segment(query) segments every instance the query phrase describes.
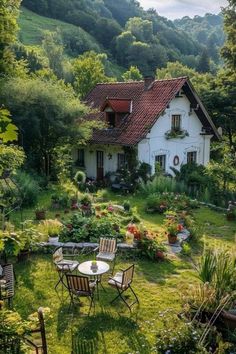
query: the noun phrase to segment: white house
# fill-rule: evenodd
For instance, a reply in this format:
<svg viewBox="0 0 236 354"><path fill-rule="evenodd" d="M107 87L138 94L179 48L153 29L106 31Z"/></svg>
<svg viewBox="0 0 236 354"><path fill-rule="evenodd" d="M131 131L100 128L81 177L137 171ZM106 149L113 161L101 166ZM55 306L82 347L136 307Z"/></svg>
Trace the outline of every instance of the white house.
<svg viewBox="0 0 236 354"><path fill-rule="evenodd" d="M89 115L86 119L104 120L107 128L94 130L92 139L86 147L82 147L76 151L74 157L80 167L84 167L89 178L101 179L109 172L115 172L126 164L125 152L132 147L137 150L138 161L150 164L154 174L156 162L160 164L161 168L168 173L172 173L171 166L179 169L181 165L190 162L206 165L209 161L211 137L219 138L217 130L203 105L187 77L181 77L176 79L158 80L147 78L143 81L124 83L109 83L99 84L87 95L86 102L96 112Z"/></svg>

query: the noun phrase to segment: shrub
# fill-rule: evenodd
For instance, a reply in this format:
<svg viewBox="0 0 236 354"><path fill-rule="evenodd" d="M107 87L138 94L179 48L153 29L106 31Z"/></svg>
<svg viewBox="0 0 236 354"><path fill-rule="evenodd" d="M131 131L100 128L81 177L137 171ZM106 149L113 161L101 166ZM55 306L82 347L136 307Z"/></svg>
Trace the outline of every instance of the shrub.
<svg viewBox="0 0 236 354"><path fill-rule="evenodd" d="M130 202L128 201L124 201L123 206L125 211L128 212L130 211Z"/></svg>
<svg viewBox="0 0 236 354"><path fill-rule="evenodd" d="M198 202L194 200L194 201L190 199L190 198L183 194L168 193L166 192L167 193L158 194L154 194L148 197L146 203L146 207L147 211L162 213L168 210L177 211L183 211L183 210L196 208L198 206Z"/></svg>
<svg viewBox="0 0 236 354"><path fill-rule="evenodd" d="M85 183L86 180L86 176L84 172L80 170L78 171L77 171L74 177L74 180L78 183Z"/></svg>
<svg viewBox="0 0 236 354"><path fill-rule="evenodd" d="M14 178L16 182L19 187L20 193L20 195L22 199L22 206L28 207L30 206L34 206L37 202L40 189L38 182L29 174L25 172L19 170Z"/></svg>
<svg viewBox="0 0 236 354"><path fill-rule="evenodd" d="M40 222L39 227L38 227L40 231L41 232L45 235L47 235L51 237L59 235L63 225L59 220L55 219L56 220L51 219L47 219Z"/></svg>
<svg viewBox="0 0 236 354"><path fill-rule="evenodd" d="M172 192L177 193L184 193L188 191L187 186L182 182L177 181L173 178L161 176L155 176L153 180L151 181L146 182L148 183L141 182L140 187L140 191L146 195L150 195L156 193Z"/></svg>

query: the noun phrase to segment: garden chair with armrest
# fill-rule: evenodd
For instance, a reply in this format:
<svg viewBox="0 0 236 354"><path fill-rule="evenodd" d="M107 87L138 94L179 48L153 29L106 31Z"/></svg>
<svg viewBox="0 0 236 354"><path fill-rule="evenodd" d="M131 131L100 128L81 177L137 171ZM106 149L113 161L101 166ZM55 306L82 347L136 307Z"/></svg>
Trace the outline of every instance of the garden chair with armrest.
<svg viewBox="0 0 236 354"><path fill-rule="evenodd" d="M104 261L111 262L113 263L112 271L112 275L114 270L115 265L115 261L117 249L117 242L115 238L107 238L103 237L105 238L100 238L99 246L94 249L94 253L98 251L98 255L97 253L96 258L98 260Z"/></svg>
<svg viewBox="0 0 236 354"><path fill-rule="evenodd" d="M75 258L76 255L74 250L72 254L63 254L63 248L64 247L60 246L55 249L55 250L53 254L53 261L57 271L59 275L59 279L56 285L55 286L55 290L60 283L66 287L67 287L67 285L64 281L64 277L67 273L71 273L76 270L77 270L79 263L79 262L73 259L74 260L67 259L64 257L71 258Z"/></svg>
<svg viewBox="0 0 236 354"><path fill-rule="evenodd" d="M70 305L71 307L71 303L74 307L74 298L77 297L89 297L90 299L90 305L88 314L89 316L91 309L93 303L94 307L95 307L94 297L94 293L97 283L95 279L93 280L89 280L89 278L85 276L76 275L72 274L66 274L67 282L67 288L69 292L71 300Z"/></svg>
<svg viewBox="0 0 236 354"><path fill-rule="evenodd" d="M38 313L39 327L35 329L30 332L30 336L25 337L25 339L26 343L30 345L31 347L35 349L35 353L38 354L46 354L48 353L47 348L46 334L44 320L43 310L41 307L38 309ZM37 337L37 334L39 334L39 337Z"/></svg>
<svg viewBox="0 0 236 354"><path fill-rule="evenodd" d="M116 273L114 277L110 277L108 283L111 286L116 288L118 293L118 295L110 302L112 303L120 297L129 309L130 311L132 307L135 303L139 303L139 302L138 298L131 286L133 280L134 270L134 264L132 265L126 269ZM135 297L135 301L131 304L129 305L123 296L123 293L128 290L129 288Z"/></svg>

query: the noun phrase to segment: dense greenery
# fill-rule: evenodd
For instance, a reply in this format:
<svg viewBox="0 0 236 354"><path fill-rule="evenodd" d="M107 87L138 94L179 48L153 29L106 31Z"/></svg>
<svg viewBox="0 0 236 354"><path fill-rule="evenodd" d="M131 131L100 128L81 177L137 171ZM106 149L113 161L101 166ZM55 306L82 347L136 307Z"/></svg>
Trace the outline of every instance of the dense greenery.
<svg viewBox="0 0 236 354"><path fill-rule="evenodd" d="M197 16L193 20L185 18L179 22L174 23L158 15L152 8L145 12L136 1L123 0L118 2L112 1L82 1L78 0L58 1L41 0L36 2L29 0L24 0L22 4L28 9L32 10L35 14L23 8L20 23L22 27L20 38L26 44L38 44L44 28L40 23L45 23L47 29L54 30L44 17L39 18L36 14L54 18L54 29L60 28L66 52L70 55L77 55L87 50L101 51L105 49L113 61L126 68L132 65L138 66L142 73L146 75L154 72L157 66L162 67L169 61L174 61L178 60L191 67L203 70L201 63L201 57L207 49L207 55L211 60L211 71L219 61L219 48L224 40L222 20L221 16L207 15L202 18ZM199 23L202 23L201 29L206 40L199 40ZM31 17L32 24L26 19ZM140 58L142 52L142 61Z"/></svg>

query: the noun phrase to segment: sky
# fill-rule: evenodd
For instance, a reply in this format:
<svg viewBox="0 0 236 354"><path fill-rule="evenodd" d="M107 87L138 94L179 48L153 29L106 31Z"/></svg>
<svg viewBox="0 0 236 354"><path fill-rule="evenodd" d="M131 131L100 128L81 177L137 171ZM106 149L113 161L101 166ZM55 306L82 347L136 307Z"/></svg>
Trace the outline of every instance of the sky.
<svg viewBox="0 0 236 354"><path fill-rule="evenodd" d="M206 13L214 13L216 14L220 12L220 7L227 5L227 0L138 0L143 8L146 9L151 8L155 8L160 16L166 17L170 19L183 18L181 17L187 16L192 17L196 15L203 15Z"/></svg>

